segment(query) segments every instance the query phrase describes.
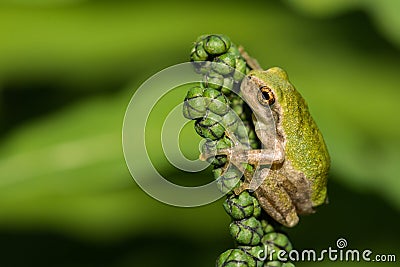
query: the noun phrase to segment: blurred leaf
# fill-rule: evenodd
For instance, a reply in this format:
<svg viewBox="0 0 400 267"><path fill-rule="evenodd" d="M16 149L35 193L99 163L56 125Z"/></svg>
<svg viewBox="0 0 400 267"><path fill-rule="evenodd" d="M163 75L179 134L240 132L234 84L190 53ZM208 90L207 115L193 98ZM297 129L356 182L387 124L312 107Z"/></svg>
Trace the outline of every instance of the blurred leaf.
<svg viewBox="0 0 400 267"><path fill-rule="evenodd" d="M398 11L400 8L400 1L386 0L377 1L371 0L325 0L321 1L305 0L283 0L287 3L302 12L314 15L319 17L332 16L336 15L336 14L358 9L364 10L371 15L375 23L381 30L384 35L399 47L400 47L400 18L398 15Z"/></svg>
<svg viewBox="0 0 400 267"><path fill-rule="evenodd" d="M45 225L77 232L81 235L97 238L105 237L110 238L117 238L128 231L133 231L152 226L155 232L169 226L182 231L186 228L189 234L197 223L206 227L196 215L197 211L184 210L165 206L148 197L136 186L129 174L122 155L121 132L125 106L130 98L124 92L123 97L107 98L97 98L78 105L21 129L21 131L10 137L2 147L0 158L0 192L0 210L1 224L25 225L26 220L30 224ZM218 204L205 208L222 222L228 217L219 211ZM155 219L166 214L161 224ZM190 224L188 218L182 219L189 214L193 215ZM162 161L160 154L155 160Z"/></svg>
<svg viewBox="0 0 400 267"><path fill-rule="evenodd" d="M320 1L304 0L299 0L295 1L289 0L283 0L283 1L301 11L317 16L331 16L335 15L340 12L345 12L347 11L363 5L364 3L369 1L351 0L341 0L337 1L329 0Z"/></svg>

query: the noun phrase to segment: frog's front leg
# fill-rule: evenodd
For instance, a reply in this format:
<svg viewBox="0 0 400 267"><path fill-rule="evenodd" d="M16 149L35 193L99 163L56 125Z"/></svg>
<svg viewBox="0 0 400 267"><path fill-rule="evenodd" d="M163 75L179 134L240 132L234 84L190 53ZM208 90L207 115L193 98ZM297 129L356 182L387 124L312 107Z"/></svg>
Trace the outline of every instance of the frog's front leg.
<svg viewBox="0 0 400 267"><path fill-rule="evenodd" d="M285 177L278 171L265 168L256 173L264 178L263 184L255 191L258 200L262 208L274 219L281 224L288 227L293 227L298 223L299 219L296 210L296 208L284 185L287 182Z"/></svg>
<svg viewBox="0 0 400 267"><path fill-rule="evenodd" d="M260 149L249 149L249 147L242 144L234 138L230 138L234 141L234 146L229 148L221 149L215 151L215 153L201 153L199 157L200 160L205 161L210 158L214 157L218 155L225 155L231 163L237 167L242 171L242 163L246 163L257 166L261 165L265 165L280 164L284 162L285 156L284 148L280 142L276 140L274 149L268 149L264 148Z"/></svg>
<svg viewBox="0 0 400 267"><path fill-rule="evenodd" d="M242 163L246 163L254 165L264 165L281 164L284 160L284 151L281 146L277 146L275 150L265 149L250 149L239 147L235 147L217 150L215 154L202 153L199 158L203 161L218 155L226 155L231 163L240 168Z"/></svg>
<svg viewBox="0 0 400 267"><path fill-rule="evenodd" d="M248 150L246 155L239 153L235 155L230 160L236 165L234 162L245 162L249 164L253 165L255 171L254 175L245 172L245 180L243 184L239 187L234 190L234 194L238 195L245 190L254 191L261 186L266 176L256 174L261 170L262 166L267 170L273 165L279 165L283 163L284 159L284 151L282 146L277 146L273 152L268 149L258 149ZM247 160L248 161L242 161Z"/></svg>
<svg viewBox="0 0 400 267"><path fill-rule="evenodd" d="M234 193L237 195L246 190L254 191L262 184L263 180L263 176L252 177L250 173L246 172L243 166L243 163L252 164L257 171L260 165L264 165L281 164L284 160L284 156L285 156L283 148L278 142L275 150L267 149L249 149L243 146L237 145L231 148L217 150L215 155L211 154L201 154L200 159L204 161L216 155L225 155L228 157L228 161L239 169L245 176L245 180L243 184L239 187L234 190Z"/></svg>

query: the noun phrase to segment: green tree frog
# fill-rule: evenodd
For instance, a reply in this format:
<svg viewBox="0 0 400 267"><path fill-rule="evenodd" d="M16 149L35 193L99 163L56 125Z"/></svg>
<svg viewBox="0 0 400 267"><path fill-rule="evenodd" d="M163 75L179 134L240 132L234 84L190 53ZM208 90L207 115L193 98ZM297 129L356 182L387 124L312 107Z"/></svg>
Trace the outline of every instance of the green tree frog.
<svg viewBox="0 0 400 267"><path fill-rule="evenodd" d="M238 167L244 162L254 165L256 170L253 175L245 172L245 183L235 190L236 195L247 189L253 190L262 207L270 216L283 225L289 227L295 226L299 222L298 214L309 214L314 212L314 208L326 202L327 196L327 177L330 164L330 158L322 135L310 114L306 103L300 94L289 81L286 73L282 68L275 67L267 70L252 70L241 83L241 94L253 112L253 119L257 136L263 145L261 149L247 149L237 144L234 148L218 151L217 154L226 154L231 162ZM274 125L270 125L272 115ZM267 149L273 144L271 149Z"/></svg>

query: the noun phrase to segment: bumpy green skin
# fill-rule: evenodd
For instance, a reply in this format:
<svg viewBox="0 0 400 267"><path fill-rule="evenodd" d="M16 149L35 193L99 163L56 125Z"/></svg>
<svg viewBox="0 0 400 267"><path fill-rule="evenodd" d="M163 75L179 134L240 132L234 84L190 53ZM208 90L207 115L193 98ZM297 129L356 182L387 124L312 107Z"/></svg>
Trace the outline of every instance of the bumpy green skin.
<svg viewBox="0 0 400 267"><path fill-rule="evenodd" d="M325 203L327 192L327 177L330 164L330 158L322 135L310 114L307 104L301 95L289 81L285 71L277 67L263 71L253 71L250 73L260 78L274 91L276 99L275 102L279 103L282 109L282 126L286 136L285 160L290 161L295 170L302 172L311 184L311 200L314 207Z"/></svg>

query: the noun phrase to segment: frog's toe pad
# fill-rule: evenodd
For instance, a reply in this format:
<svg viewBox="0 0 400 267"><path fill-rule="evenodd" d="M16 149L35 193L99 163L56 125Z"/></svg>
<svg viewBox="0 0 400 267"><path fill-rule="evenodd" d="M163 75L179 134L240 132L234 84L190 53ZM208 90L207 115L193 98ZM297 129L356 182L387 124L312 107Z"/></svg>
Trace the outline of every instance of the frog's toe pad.
<svg viewBox="0 0 400 267"><path fill-rule="evenodd" d="M285 223L284 225L288 227L293 227L298 224L299 220L299 218L296 213L297 212L292 212L288 214L285 219Z"/></svg>

